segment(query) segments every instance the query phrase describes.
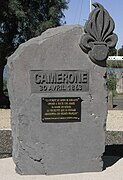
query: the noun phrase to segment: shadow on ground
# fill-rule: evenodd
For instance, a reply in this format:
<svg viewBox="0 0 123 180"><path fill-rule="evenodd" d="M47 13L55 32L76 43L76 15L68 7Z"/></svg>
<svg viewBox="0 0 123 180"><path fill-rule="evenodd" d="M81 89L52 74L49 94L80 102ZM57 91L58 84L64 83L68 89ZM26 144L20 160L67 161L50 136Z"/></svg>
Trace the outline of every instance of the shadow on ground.
<svg viewBox="0 0 123 180"><path fill-rule="evenodd" d="M122 158L123 158L123 145L119 144L121 145L115 144L117 145L113 144L115 145L107 145L105 148L105 152L103 158L102 157L104 164L104 169L106 169L106 168L111 166L115 164L116 162Z"/></svg>
<svg viewBox="0 0 123 180"><path fill-rule="evenodd" d="M10 104L9 97L4 95L0 95L0 108L4 109L2 108L6 109L9 109L10 108Z"/></svg>
<svg viewBox="0 0 123 180"><path fill-rule="evenodd" d="M113 109L116 110L123 110L123 97L114 97L113 100Z"/></svg>

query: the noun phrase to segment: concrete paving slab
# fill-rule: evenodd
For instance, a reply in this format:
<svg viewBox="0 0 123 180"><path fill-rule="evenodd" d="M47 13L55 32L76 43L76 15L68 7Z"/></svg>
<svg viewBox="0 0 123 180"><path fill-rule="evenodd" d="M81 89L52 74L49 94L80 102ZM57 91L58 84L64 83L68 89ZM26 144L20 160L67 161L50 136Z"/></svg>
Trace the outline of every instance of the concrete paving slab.
<svg viewBox="0 0 123 180"><path fill-rule="evenodd" d="M0 129L5 129L6 130L11 129L11 125L9 124L11 124L10 120L11 122L10 117L10 112L11 114L10 109L0 109Z"/></svg>
<svg viewBox="0 0 123 180"><path fill-rule="evenodd" d="M110 110L109 109L107 118L106 129L109 131L123 131L123 110Z"/></svg>
<svg viewBox="0 0 123 180"><path fill-rule="evenodd" d="M113 180L123 180L123 158L118 161L112 166L108 168L102 172L94 173L87 173L71 174L63 175L47 176L43 175L29 176L22 176L16 173L14 169L15 169L15 166L13 161L12 158L7 158L5 159L1 159L0 162L0 180Z"/></svg>

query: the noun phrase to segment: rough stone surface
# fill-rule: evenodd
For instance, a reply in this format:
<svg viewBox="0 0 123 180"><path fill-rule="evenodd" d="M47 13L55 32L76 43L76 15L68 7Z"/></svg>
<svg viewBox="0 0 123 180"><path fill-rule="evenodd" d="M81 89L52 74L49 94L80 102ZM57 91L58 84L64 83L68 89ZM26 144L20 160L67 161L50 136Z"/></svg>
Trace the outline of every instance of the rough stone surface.
<svg viewBox="0 0 123 180"><path fill-rule="evenodd" d="M105 150L105 128L107 112L107 92L105 78L106 69L98 66L91 61L88 57L81 49L79 45L80 38L83 32L83 28L80 26L64 26L53 29L49 29L40 36L29 41L21 45L12 56L8 59L9 75L8 88L10 97L12 114L11 113L13 144L13 159L16 165L16 171L21 174L51 174L74 173L100 171L103 169L102 155ZM30 70L89 70L89 92L68 92L46 93L31 93L30 80ZM41 97L79 97L82 99L81 108L81 122L53 123L43 123L41 120Z"/></svg>

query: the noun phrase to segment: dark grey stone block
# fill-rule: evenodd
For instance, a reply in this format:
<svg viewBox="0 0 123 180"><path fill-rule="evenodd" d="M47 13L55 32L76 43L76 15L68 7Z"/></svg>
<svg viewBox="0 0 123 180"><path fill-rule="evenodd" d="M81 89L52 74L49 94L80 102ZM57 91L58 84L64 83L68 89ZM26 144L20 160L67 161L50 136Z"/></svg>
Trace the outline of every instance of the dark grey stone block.
<svg viewBox="0 0 123 180"><path fill-rule="evenodd" d="M11 113L12 125L13 147L13 159L16 165L16 171L21 174L52 174L75 173L98 171L102 171L103 167L102 155L105 150L105 128L107 113L107 92L105 75L106 73L106 68L101 67L93 63L81 49L79 45L80 38L83 33L83 28L80 26L64 26L48 30L38 37L30 40L20 46L12 56L8 59L9 75L8 87L11 105L12 115ZM32 92L31 85L30 72L31 70L54 71L58 70L61 71L68 71L72 70L79 71L85 71L89 72L89 89L85 92L76 90L69 92L64 91L56 92L42 92L38 93ZM62 98L65 97L77 97L81 98L81 121L77 122L63 122L42 122L42 103L41 98L54 98L56 97Z"/></svg>

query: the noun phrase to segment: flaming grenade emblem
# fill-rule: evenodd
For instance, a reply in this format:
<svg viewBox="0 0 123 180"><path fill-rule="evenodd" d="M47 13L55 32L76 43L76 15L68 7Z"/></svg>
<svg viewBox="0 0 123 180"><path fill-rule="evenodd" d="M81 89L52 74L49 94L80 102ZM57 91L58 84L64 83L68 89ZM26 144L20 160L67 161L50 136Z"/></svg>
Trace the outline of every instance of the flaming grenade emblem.
<svg viewBox="0 0 123 180"><path fill-rule="evenodd" d="M107 11L102 5L98 3L94 3L93 5L95 8L90 14L88 21L86 23L84 28L85 34L81 37L80 46L85 53L89 53L88 54L91 60L95 63L103 66L104 62L106 62L106 60L108 56L109 48L115 47L118 39L116 34L113 33L113 31L115 27L114 21L113 20Z"/></svg>

